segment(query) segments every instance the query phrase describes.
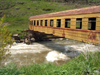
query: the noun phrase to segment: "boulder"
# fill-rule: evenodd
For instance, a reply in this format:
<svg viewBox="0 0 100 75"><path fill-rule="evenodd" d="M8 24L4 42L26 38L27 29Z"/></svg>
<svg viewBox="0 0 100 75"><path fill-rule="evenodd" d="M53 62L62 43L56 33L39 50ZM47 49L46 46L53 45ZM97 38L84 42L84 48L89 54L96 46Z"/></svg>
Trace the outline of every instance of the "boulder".
<svg viewBox="0 0 100 75"><path fill-rule="evenodd" d="M50 11L54 9L52 9L41 9L44 11Z"/></svg>
<svg viewBox="0 0 100 75"><path fill-rule="evenodd" d="M27 37L25 40L25 43L29 42L28 41Z"/></svg>
<svg viewBox="0 0 100 75"><path fill-rule="evenodd" d="M31 41L30 40L26 38L24 42L24 43L29 44L31 44Z"/></svg>
<svg viewBox="0 0 100 75"><path fill-rule="evenodd" d="M14 9L18 10L21 8L17 7Z"/></svg>
<svg viewBox="0 0 100 75"><path fill-rule="evenodd" d="M63 38L59 38L59 40L63 40Z"/></svg>
<svg viewBox="0 0 100 75"><path fill-rule="evenodd" d="M20 39L20 42L24 42L24 39Z"/></svg>
<svg viewBox="0 0 100 75"><path fill-rule="evenodd" d="M13 40L20 40L20 38L18 34L14 34L11 36L15 39Z"/></svg>
<svg viewBox="0 0 100 75"><path fill-rule="evenodd" d="M32 43L34 40L35 42L35 38L31 38Z"/></svg>
<svg viewBox="0 0 100 75"><path fill-rule="evenodd" d="M1 10L0 12L0 16L1 18L4 14Z"/></svg>
<svg viewBox="0 0 100 75"><path fill-rule="evenodd" d="M17 4L24 4L24 2L17 2Z"/></svg>
<svg viewBox="0 0 100 75"><path fill-rule="evenodd" d="M27 7L28 11L30 8L31 7Z"/></svg>

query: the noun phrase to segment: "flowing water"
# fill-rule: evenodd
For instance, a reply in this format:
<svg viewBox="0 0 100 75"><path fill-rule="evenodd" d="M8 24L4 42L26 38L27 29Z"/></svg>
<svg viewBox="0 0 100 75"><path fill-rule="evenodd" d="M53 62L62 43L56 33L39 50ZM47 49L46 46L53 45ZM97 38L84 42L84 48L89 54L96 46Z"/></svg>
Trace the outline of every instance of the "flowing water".
<svg viewBox="0 0 100 75"><path fill-rule="evenodd" d="M88 51L99 51L100 49L100 47L98 46L88 44L72 40L64 39L66 40L61 40L47 41L39 42L35 42L30 45L28 45L24 43L14 43L10 49L8 50L11 52L11 56L6 57L5 59L0 62L0 66L6 65L11 62L13 62L17 64L19 66L25 65L29 65L35 63L46 63L50 62L55 64L57 65L61 65L66 63L73 58L77 56L82 52L84 52L84 53Z"/></svg>

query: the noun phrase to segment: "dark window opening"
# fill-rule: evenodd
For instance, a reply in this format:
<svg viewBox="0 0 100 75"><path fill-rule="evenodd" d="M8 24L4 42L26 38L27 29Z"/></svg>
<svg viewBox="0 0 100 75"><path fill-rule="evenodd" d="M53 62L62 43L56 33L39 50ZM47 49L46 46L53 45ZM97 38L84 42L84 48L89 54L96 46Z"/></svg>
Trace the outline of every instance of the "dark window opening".
<svg viewBox="0 0 100 75"><path fill-rule="evenodd" d="M53 27L53 20L50 20L50 26Z"/></svg>
<svg viewBox="0 0 100 75"><path fill-rule="evenodd" d="M34 26L35 24L35 19L34 21Z"/></svg>
<svg viewBox="0 0 100 75"><path fill-rule="evenodd" d="M41 20L40 25L43 26L43 20Z"/></svg>
<svg viewBox="0 0 100 75"><path fill-rule="evenodd" d="M45 20L45 26L47 26L47 20Z"/></svg>
<svg viewBox="0 0 100 75"><path fill-rule="evenodd" d="M82 29L82 18L77 18L76 21L76 29Z"/></svg>
<svg viewBox="0 0 100 75"><path fill-rule="evenodd" d="M61 27L61 19L57 19L57 27Z"/></svg>
<svg viewBox="0 0 100 75"><path fill-rule="evenodd" d="M30 21L30 25L33 25L33 21Z"/></svg>
<svg viewBox="0 0 100 75"><path fill-rule="evenodd" d="M37 20L37 25L39 25L39 20Z"/></svg>
<svg viewBox="0 0 100 75"><path fill-rule="evenodd" d="M65 19L65 28L70 28L70 19Z"/></svg>
<svg viewBox="0 0 100 75"><path fill-rule="evenodd" d="M88 27L89 30L95 30L96 28L96 18L89 18Z"/></svg>

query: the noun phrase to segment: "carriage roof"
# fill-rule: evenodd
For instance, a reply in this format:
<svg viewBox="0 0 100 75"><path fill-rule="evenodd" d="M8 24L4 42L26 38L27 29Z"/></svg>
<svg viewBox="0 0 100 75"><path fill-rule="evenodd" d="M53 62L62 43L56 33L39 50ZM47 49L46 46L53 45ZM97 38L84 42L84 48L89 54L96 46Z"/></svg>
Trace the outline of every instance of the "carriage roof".
<svg viewBox="0 0 100 75"><path fill-rule="evenodd" d="M99 13L100 11L100 5L98 6L87 7L85 8L75 9L63 11L51 13L39 15L33 16L32 16L28 19L35 19L40 18L53 17L61 16L72 15L82 14L93 13Z"/></svg>

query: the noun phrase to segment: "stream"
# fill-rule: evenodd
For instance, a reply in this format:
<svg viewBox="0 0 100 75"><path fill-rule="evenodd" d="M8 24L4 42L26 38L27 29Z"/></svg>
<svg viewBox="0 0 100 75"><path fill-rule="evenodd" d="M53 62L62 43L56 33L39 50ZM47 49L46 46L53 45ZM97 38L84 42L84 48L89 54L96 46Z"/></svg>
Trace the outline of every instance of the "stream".
<svg viewBox="0 0 100 75"><path fill-rule="evenodd" d="M25 65L23 66L29 65L35 63L49 63L49 62L53 63L57 65L61 65L66 63L73 58L77 56L81 53L83 52L86 53L88 51L93 51L91 52L98 51L100 50L100 47L98 46L93 45L85 43L80 42L78 41L65 39L63 40L55 40L49 41L35 42L31 43L33 44L28 45L24 43L15 43L15 41L10 49L9 47L9 52L11 52L11 56L6 57L5 59L1 60L0 65L1 66L6 65L11 62L14 62L19 67Z"/></svg>

